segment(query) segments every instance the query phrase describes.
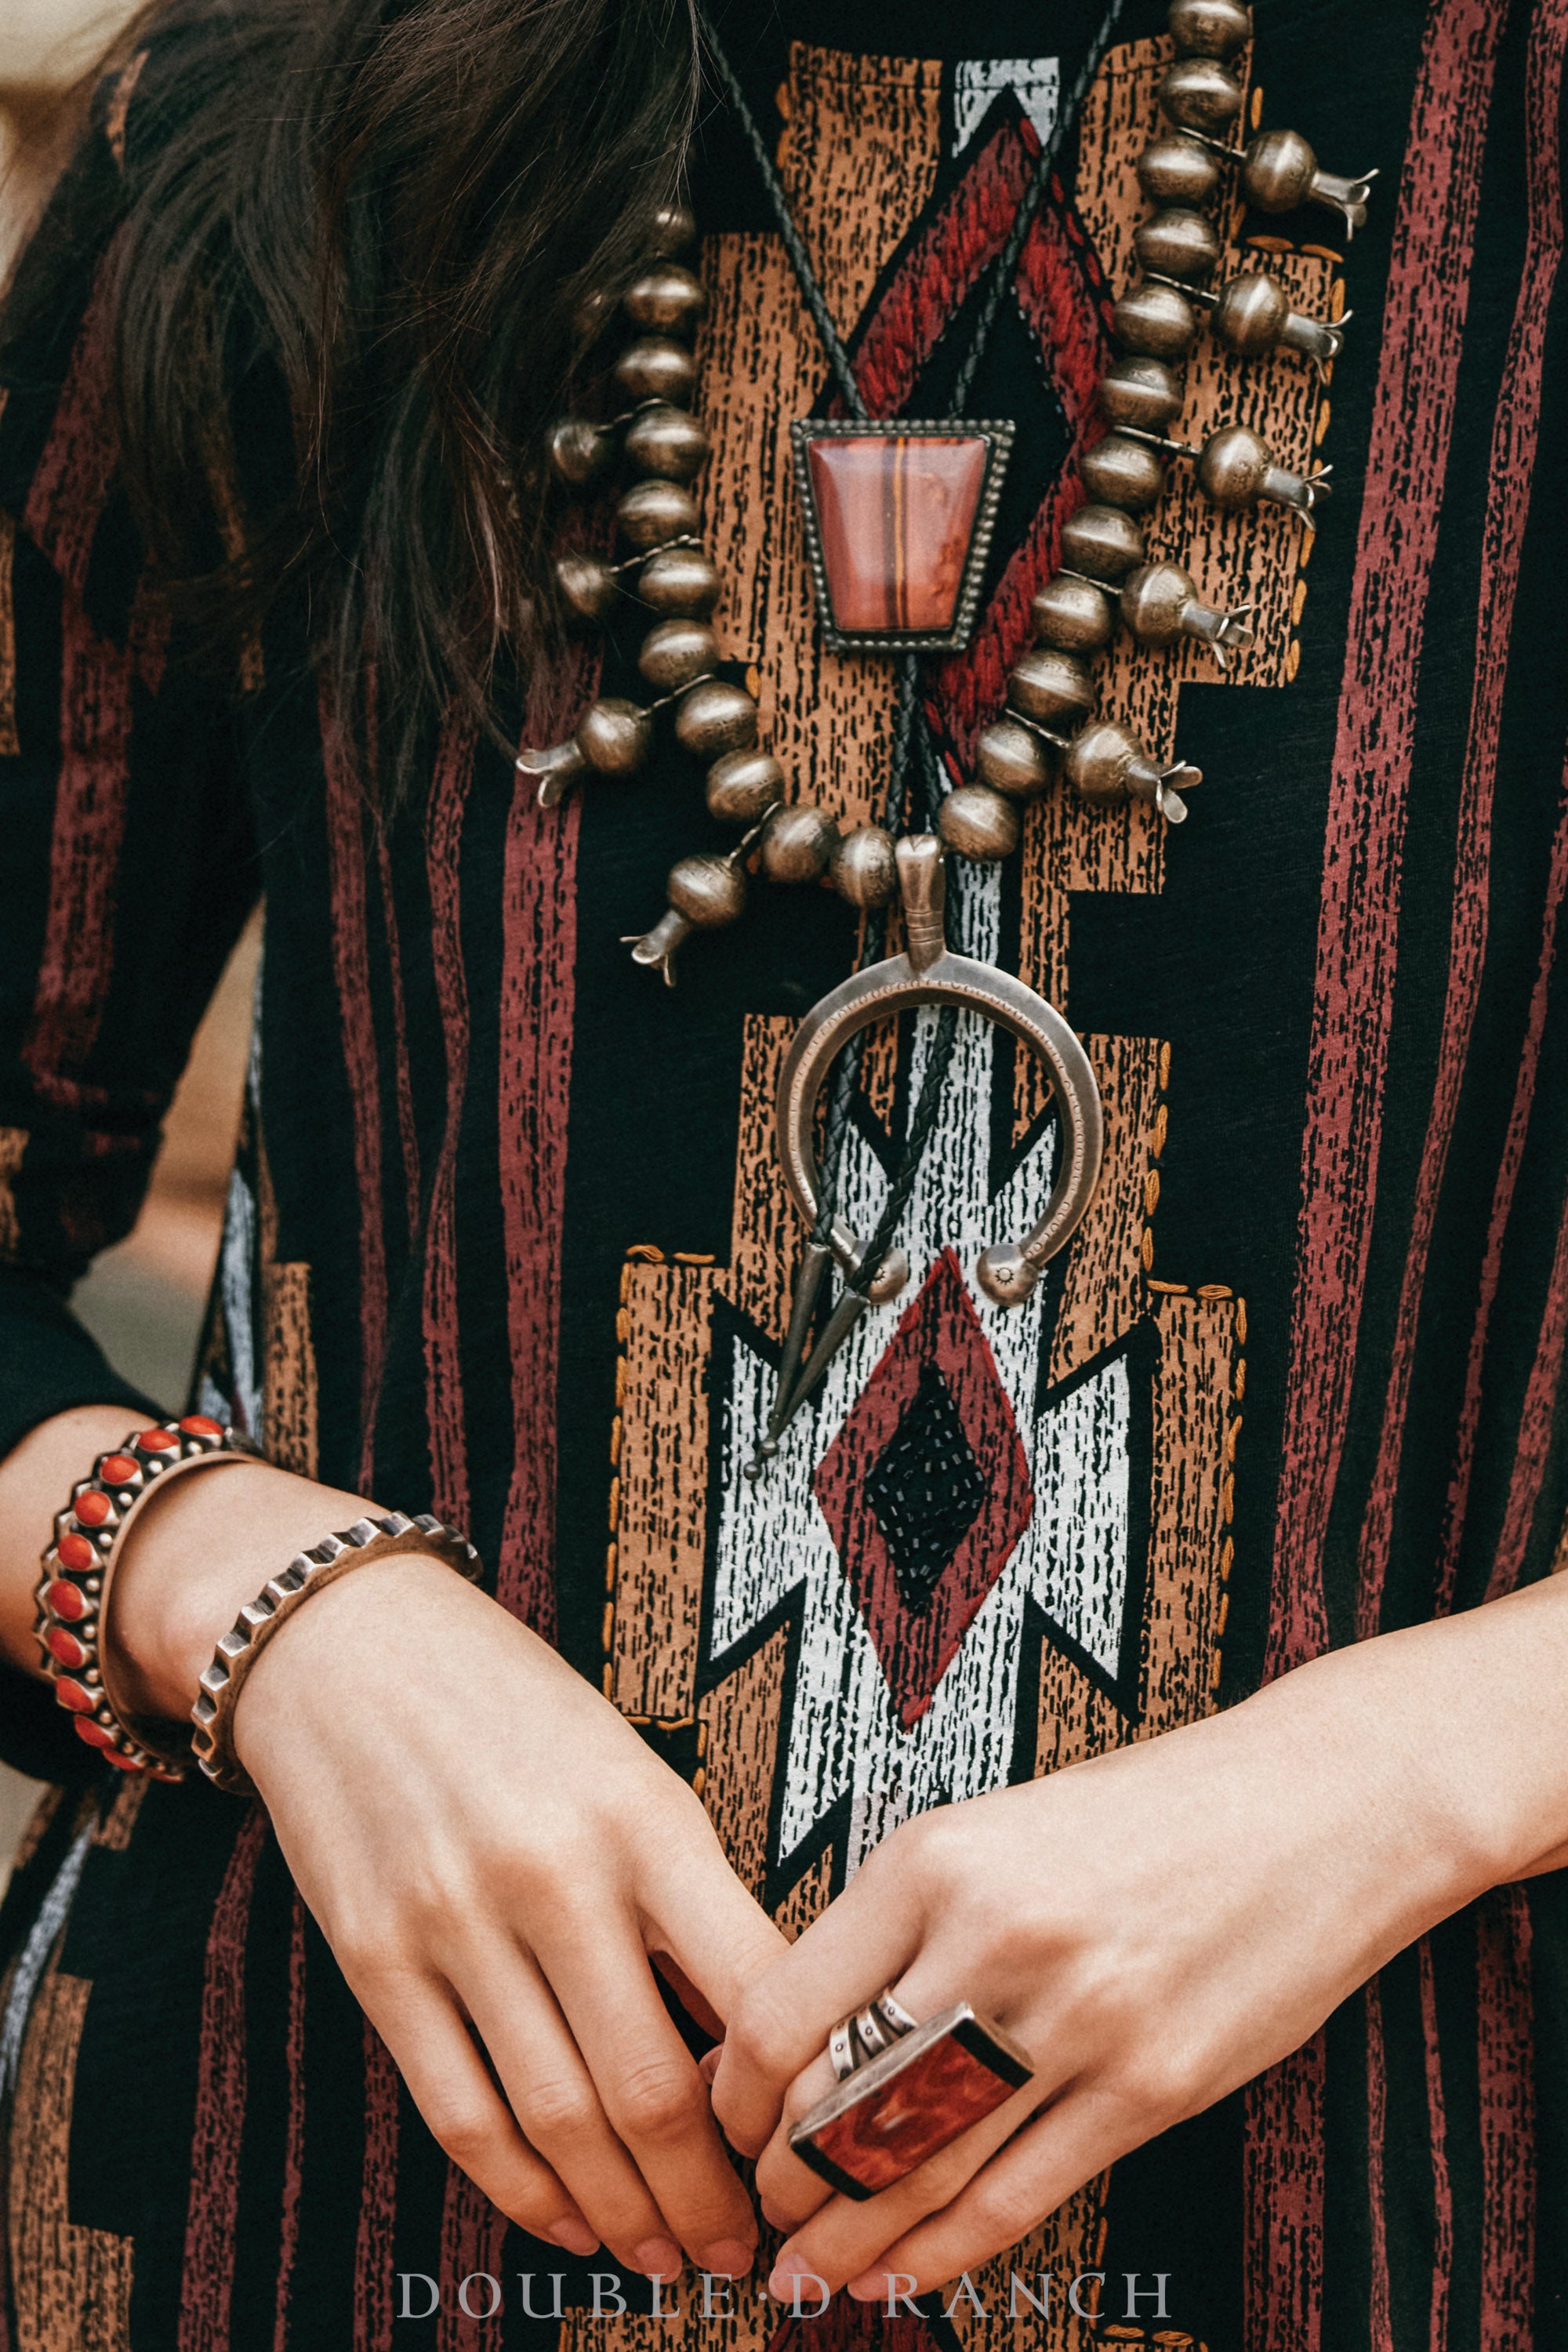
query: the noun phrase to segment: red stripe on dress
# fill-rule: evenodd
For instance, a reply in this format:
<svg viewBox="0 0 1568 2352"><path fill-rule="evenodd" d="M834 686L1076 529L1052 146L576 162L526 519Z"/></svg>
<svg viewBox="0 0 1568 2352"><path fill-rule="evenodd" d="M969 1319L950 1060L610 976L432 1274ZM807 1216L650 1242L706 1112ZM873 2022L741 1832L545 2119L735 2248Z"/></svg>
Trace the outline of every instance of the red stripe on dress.
<svg viewBox="0 0 1568 2352"><path fill-rule="evenodd" d="M1394 2352L1384 2168L1385 2158L1387 2095L1386 2056L1380 1979L1375 1978L1363 1989L1366 2025L1366 2082L1369 2200L1369 2352Z"/></svg>
<svg viewBox="0 0 1568 2352"><path fill-rule="evenodd" d="M476 726L468 712L452 712L443 723L433 775L426 847L427 880L431 904L433 966L445 1046L447 1097L443 1139L432 1186L425 1265L423 1318L434 1510L447 1523L464 1530L468 1520L468 1487L458 1305L456 1181L468 1055L469 1018L460 935L460 848L462 825L476 744Z"/></svg>
<svg viewBox="0 0 1568 2352"><path fill-rule="evenodd" d="M1321 1553L1345 1435L1375 1201L1422 635L1451 440L1500 12L1487 0L1443 0L1428 13L1394 225L1379 373L1371 429L1328 810L1307 1094L1289 1379L1275 1538L1275 1581L1266 1673L1272 1677L1323 1650L1328 1639Z"/></svg>
<svg viewBox="0 0 1568 2352"><path fill-rule="evenodd" d="M476 2321L458 2307L457 2299L465 2280L481 2272L499 2281L508 2220L457 2166L448 2166L443 2214L439 2269L444 2294L437 2326L437 2352L468 2352L475 2341ZM481 2290L478 2307L482 2311L490 2297Z"/></svg>
<svg viewBox="0 0 1568 2352"><path fill-rule="evenodd" d="M191 2181L182 2270L177 2352L227 2352L239 2196L239 2163L247 2094L247 2039L245 2008L246 1937L258 1864L268 1829L265 1814L255 1806L239 1830L213 1915L207 1940L198 2051L198 2074L191 2162Z"/></svg>
<svg viewBox="0 0 1568 2352"><path fill-rule="evenodd" d="M325 796L331 949L344 1071L348 1091L358 1207L361 1482L367 1492L374 1477L374 1428L387 1343L388 1305L382 1172L382 1105L370 979L366 919L365 823L367 801L359 764L330 704L324 683L319 699Z"/></svg>
<svg viewBox="0 0 1568 2352"><path fill-rule="evenodd" d="M1560 114L1568 0L1545 0L1533 13L1528 74L1528 227L1523 269L1494 421L1487 509L1480 550L1479 609L1471 708L1459 804L1448 975L1436 1076L1415 1195L1378 1449L1359 1547L1358 1633L1367 1639L1379 1630L1422 1301L1433 1232L1468 1058L1487 950L1494 798L1510 644L1540 430L1544 341L1563 243ZM1438 1600L1439 1613L1450 1607L1462 1506L1457 1522L1450 1517ZM1459 1434L1467 1491L1479 1378L1464 1402L1472 1418ZM1484 1345L1485 1314L1477 1326Z"/></svg>
<svg viewBox="0 0 1568 2352"><path fill-rule="evenodd" d="M1248 2352L1320 2352L1321 2341L1323 2251L1322 2147L1326 2083L1326 2041L1321 2029L1311 2042L1247 2086L1245 2340Z"/></svg>
<svg viewBox="0 0 1568 2352"><path fill-rule="evenodd" d="M553 811L540 808L536 782L520 774L516 778L504 852L499 1129L514 1452L498 1565L497 1599L549 1640L556 1633L554 1543L557 1471L557 1392L561 1304L561 1235L563 1226L576 947L576 877L582 798L576 794ZM570 732L573 715L597 678L598 658L584 651L552 670L530 699L524 740L552 742Z"/></svg>
<svg viewBox="0 0 1568 2352"><path fill-rule="evenodd" d="M379 882L388 962L394 1031L395 1078L401 1153L403 1160L408 1234L411 1244L416 1242L419 1226L420 1199L420 1164L414 1109L405 1004L390 847L384 826L376 824Z"/></svg>
<svg viewBox="0 0 1568 2352"><path fill-rule="evenodd" d="M1533 2352L1537 2191L1531 1920L1526 1897L1519 1886L1495 1890L1477 1906L1479 2084L1482 2187L1479 2352Z"/></svg>
<svg viewBox="0 0 1568 2352"><path fill-rule="evenodd" d="M1424 1935L1417 1948L1434 2209L1434 2234L1428 2352L1447 2352L1454 2248L1453 2193L1448 2158L1446 2109L1431 1939Z"/></svg>
<svg viewBox="0 0 1568 2352"><path fill-rule="evenodd" d="M392 2352L395 2321L393 2288L399 2124L399 2078L389 2052L367 2017L363 2022L364 2145L360 2210L356 2235L353 2352Z"/></svg>
<svg viewBox="0 0 1568 2352"><path fill-rule="evenodd" d="M82 589L100 517L113 479L119 454L110 400L112 368L112 285L116 254L111 250L99 271L85 311L44 449L31 479L21 524L71 591Z"/></svg>
<svg viewBox="0 0 1568 2352"><path fill-rule="evenodd" d="M288 2090L288 2107L272 2352L287 2352L290 2299L299 2239L304 2137L304 2069L305 1947L303 1902L297 1889L293 1895L289 1962L289 2010L285 2057Z"/></svg>

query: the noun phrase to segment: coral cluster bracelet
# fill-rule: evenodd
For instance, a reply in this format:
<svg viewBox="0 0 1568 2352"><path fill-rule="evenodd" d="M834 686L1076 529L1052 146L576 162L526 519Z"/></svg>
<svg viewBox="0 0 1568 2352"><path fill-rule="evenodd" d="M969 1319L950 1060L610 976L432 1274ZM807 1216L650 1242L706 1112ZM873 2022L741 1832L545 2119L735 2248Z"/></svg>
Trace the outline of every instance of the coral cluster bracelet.
<svg viewBox="0 0 1568 2352"><path fill-rule="evenodd" d="M478 1554L466 1539L427 1515L413 1518L393 1514L362 1519L298 1555L241 1613L203 1675L193 1714L195 1755L204 1772L219 1787L236 1795L258 1795L233 1747L234 1714L244 1682L268 1643L305 1601L352 1570L389 1557L405 1555L431 1556L472 1581L482 1572Z"/></svg>
<svg viewBox="0 0 1568 2352"><path fill-rule="evenodd" d="M148 1497L181 1473L257 1457L248 1442L204 1415L192 1415L174 1423L130 1433L120 1448L100 1456L90 1475L73 1487L69 1505L56 1517L53 1541L43 1556L34 1632L58 1702L72 1715L76 1734L118 1769L178 1780L183 1769L180 1758L153 1748L133 1734L106 1688L101 1642L111 1582L128 1530Z"/></svg>

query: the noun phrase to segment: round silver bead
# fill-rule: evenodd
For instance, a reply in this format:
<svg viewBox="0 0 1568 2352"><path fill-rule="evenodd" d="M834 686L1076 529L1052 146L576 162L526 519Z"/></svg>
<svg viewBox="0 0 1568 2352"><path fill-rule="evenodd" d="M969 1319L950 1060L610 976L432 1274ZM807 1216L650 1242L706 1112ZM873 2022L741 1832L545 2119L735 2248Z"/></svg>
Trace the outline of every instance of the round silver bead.
<svg viewBox="0 0 1568 2352"><path fill-rule="evenodd" d="M1062 560L1066 564L1097 581L1116 583L1145 558L1143 535L1131 517L1111 507L1092 502L1078 509L1063 526L1061 536Z"/></svg>
<svg viewBox="0 0 1568 2352"><path fill-rule="evenodd" d="M709 436L699 419L687 411L663 403L642 409L632 420L626 430L625 447L627 459L646 475L682 482L689 480L700 469L709 454Z"/></svg>
<svg viewBox="0 0 1568 2352"><path fill-rule="evenodd" d="M1221 291L1212 318L1216 334L1227 347L1245 357L1261 356L1275 349L1289 314L1289 300L1277 282L1262 273L1246 272L1229 280Z"/></svg>
<svg viewBox="0 0 1568 2352"><path fill-rule="evenodd" d="M614 377L625 394L635 401L658 400L685 406L695 387L696 363L689 347L669 337L639 337L626 347L615 363Z"/></svg>
<svg viewBox="0 0 1568 2352"><path fill-rule="evenodd" d="M706 786L706 802L710 814L720 821L745 827L754 824L785 795L785 781L783 770L773 754L755 748L727 753L717 760L709 771Z"/></svg>
<svg viewBox="0 0 1568 2352"><path fill-rule="evenodd" d="M858 908L868 909L889 905L898 894L897 866L892 835L878 825L858 826L841 835L832 854L828 868L830 881L837 893Z"/></svg>
<svg viewBox="0 0 1568 2352"><path fill-rule="evenodd" d="M1142 747L1130 731L1114 721L1100 720L1091 723L1071 744L1064 763L1066 776L1081 799L1093 805L1107 806L1119 803L1129 797L1129 773L1132 761L1142 755Z"/></svg>
<svg viewBox="0 0 1568 2352"><path fill-rule="evenodd" d="M1198 321L1192 305L1175 287L1147 281L1129 289L1116 304L1111 319L1112 332L1125 350L1136 355L1168 361L1185 358L1197 336Z"/></svg>
<svg viewBox="0 0 1568 2352"><path fill-rule="evenodd" d="M1040 642L1087 654L1103 649L1110 641L1115 627L1112 605L1103 590L1090 582L1058 572L1033 598L1031 611L1036 635Z"/></svg>
<svg viewBox="0 0 1568 2352"><path fill-rule="evenodd" d="M1139 514L1155 502L1164 488L1165 466L1158 452L1141 442L1112 432L1086 452L1079 462L1080 479L1091 500L1114 506Z"/></svg>
<svg viewBox="0 0 1568 2352"><path fill-rule="evenodd" d="M1238 82L1214 59L1201 57L1181 59L1167 68L1159 81L1157 95L1163 111L1174 125L1211 135L1222 134L1239 113L1244 97Z"/></svg>
<svg viewBox="0 0 1568 2352"><path fill-rule="evenodd" d="M660 693L676 691L712 669L719 658L719 646L713 632L702 621L687 618L671 618L658 623L646 636L638 656L638 671Z"/></svg>
<svg viewBox="0 0 1568 2352"><path fill-rule="evenodd" d="M1020 819L1016 803L983 783L956 786L942 803L937 814L937 830L945 846L957 854L982 862L998 862L1010 855L1019 839Z"/></svg>
<svg viewBox="0 0 1568 2352"><path fill-rule="evenodd" d="M1184 206L1168 206L1139 225L1134 232L1134 247L1143 268L1188 283L1197 283L1209 277L1220 256L1221 244L1212 222L1205 212Z"/></svg>
<svg viewBox="0 0 1568 2352"><path fill-rule="evenodd" d="M722 754L749 749L755 741L758 718L756 702L744 689L721 679L708 679L689 688L675 709L675 733L683 749L710 761Z"/></svg>
<svg viewBox="0 0 1568 2352"><path fill-rule="evenodd" d="M1098 396L1100 408L1113 425L1162 435L1181 411L1184 396L1181 383L1167 365L1153 358L1121 358L1101 378Z"/></svg>
<svg viewBox="0 0 1568 2352"><path fill-rule="evenodd" d="M1099 707L1097 693L1086 666L1070 652L1047 646L1026 652L1008 676L1009 698L1025 716L1048 727L1070 732Z"/></svg>
<svg viewBox="0 0 1568 2352"><path fill-rule="evenodd" d="M721 583L717 569L702 549L693 546L665 547L648 558L637 573L637 593L647 606L662 614L704 618L710 614L718 601Z"/></svg>
<svg viewBox="0 0 1568 2352"><path fill-rule="evenodd" d="M761 842L761 867L769 879L779 884L804 884L816 880L826 869L839 840L837 824L830 814L813 803L801 803L777 808L765 823Z"/></svg>
<svg viewBox="0 0 1568 2352"><path fill-rule="evenodd" d="M1173 563L1164 562L1142 566L1124 583L1120 600L1122 616L1133 636L1142 645L1163 648L1176 643L1183 634L1183 615L1196 598L1195 585L1187 572Z"/></svg>
<svg viewBox="0 0 1568 2352"><path fill-rule="evenodd" d="M1173 0L1168 14L1168 26L1180 52L1225 60L1250 37L1252 30L1251 9L1237 0Z"/></svg>
<svg viewBox="0 0 1568 2352"><path fill-rule="evenodd" d="M652 740L654 722L649 713L633 702L616 698L605 698L591 704L579 722L574 739L586 762L601 775L622 778L634 774L645 761Z"/></svg>
<svg viewBox="0 0 1568 2352"><path fill-rule="evenodd" d="M685 251L696 239L697 225L691 208L683 202L676 201L657 209L651 218L647 245L650 253L667 258Z"/></svg>
<svg viewBox="0 0 1568 2352"><path fill-rule="evenodd" d="M551 460L557 476L574 486L584 485L606 469L615 456L615 436L605 428L581 419L565 419L554 425L550 442Z"/></svg>
<svg viewBox="0 0 1568 2352"><path fill-rule="evenodd" d="M706 299L700 281L688 268L672 261L660 261L641 274L626 291L623 306L631 323L642 331L659 333L689 331L704 310Z"/></svg>
<svg viewBox="0 0 1568 2352"><path fill-rule="evenodd" d="M616 602L619 592L616 577L605 563L593 557L574 553L557 557L553 569L557 586L565 604L575 616L586 622L599 622Z"/></svg>
<svg viewBox="0 0 1568 2352"><path fill-rule="evenodd" d="M1278 213L1293 210L1306 199L1317 170L1315 152L1303 135L1289 130L1274 130L1257 136L1246 149L1240 182L1247 199L1262 212Z"/></svg>
<svg viewBox="0 0 1568 2352"><path fill-rule="evenodd" d="M1192 140L1173 135L1159 138L1143 150L1137 165L1138 177L1144 194L1152 203L1196 208L1206 205L1218 185L1222 168L1219 159Z"/></svg>
<svg viewBox="0 0 1568 2352"><path fill-rule="evenodd" d="M634 547L652 549L668 540L696 533L700 520L698 505L688 490L676 483L653 478L635 485L616 502L616 519L623 535Z"/></svg>
<svg viewBox="0 0 1568 2352"><path fill-rule="evenodd" d="M1266 475L1273 465L1273 454L1268 444L1248 427L1232 426L1215 434L1205 444L1197 466L1197 478L1201 488L1218 508L1229 511L1244 511L1256 502Z"/></svg>
<svg viewBox="0 0 1568 2352"><path fill-rule="evenodd" d="M694 928L721 928L735 921L745 908L746 879L741 862L710 852L682 857L669 872L666 884L669 902Z"/></svg>
<svg viewBox="0 0 1568 2352"><path fill-rule="evenodd" d="M1005 716L983 730L976 745L976 766L980 781L1010 800L1028 800L1045 791L1053 781L1054 769L1049 749L1029 727Z"/></svg>

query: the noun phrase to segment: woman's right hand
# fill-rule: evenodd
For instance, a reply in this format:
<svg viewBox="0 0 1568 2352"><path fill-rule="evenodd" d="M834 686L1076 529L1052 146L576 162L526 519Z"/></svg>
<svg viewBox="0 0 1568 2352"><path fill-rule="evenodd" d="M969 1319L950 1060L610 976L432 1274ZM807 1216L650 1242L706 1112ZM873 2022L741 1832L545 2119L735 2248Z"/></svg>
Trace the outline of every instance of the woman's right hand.
<svg viewBox="0 0 1568 2352"><path fill-rule="evenodd" d="M749 2200L713 2123L706 2087L659 1994L654 1955L717 2040L742 1989L783 1952L784 1939L731 1872L700 1801L600 1694L507 1612L438 1562L412 1554L369 1564L311 1597L259 1656L236 1705L236 1747L264 1800L295 1880L438 2142L499 2208L530 2231L586 2255L601 2240L626 2268L673 2275L686 2252L704 2270L738 2274L751 2265L758 2234ZM219 1635L291 1554L373 1507L264 1465L244 1464L175 1484L131 1533L110 1612L117 1685L135 1714L184 1715ZM9 1588L73 1469L123 1434L124 1416L93 1410L47 1424L0 1466L0 1536L27 1527L27 1544L0 1542ZM5 1646L24 1664L19 1611Z"/></svg>

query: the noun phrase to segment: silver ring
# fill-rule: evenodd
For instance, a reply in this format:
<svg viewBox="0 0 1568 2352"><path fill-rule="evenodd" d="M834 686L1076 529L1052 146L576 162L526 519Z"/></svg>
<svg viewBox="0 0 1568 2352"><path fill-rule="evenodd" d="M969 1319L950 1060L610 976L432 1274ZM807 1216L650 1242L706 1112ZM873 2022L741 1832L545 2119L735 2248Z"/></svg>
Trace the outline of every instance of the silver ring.
<svg viewBox="0 0 1568 2352"><path fill-rule="evenodd" d="M847 2081L851 2074L889 2050L896 2041L917 2030L918 2022L886 1989L869 2003L838 2022L828 2036L827 2053L837 2083Z"/></svg>

